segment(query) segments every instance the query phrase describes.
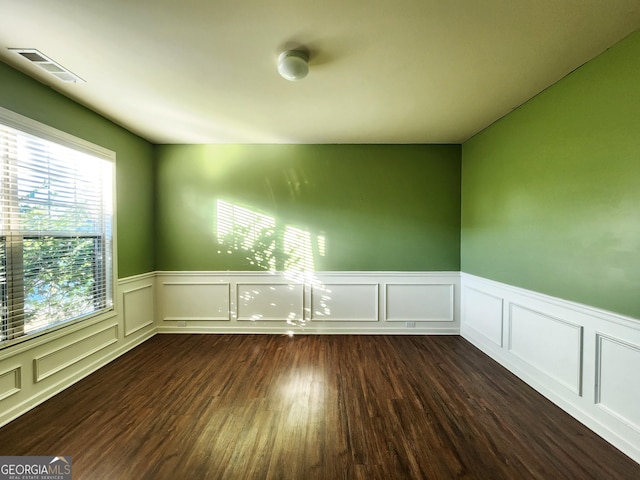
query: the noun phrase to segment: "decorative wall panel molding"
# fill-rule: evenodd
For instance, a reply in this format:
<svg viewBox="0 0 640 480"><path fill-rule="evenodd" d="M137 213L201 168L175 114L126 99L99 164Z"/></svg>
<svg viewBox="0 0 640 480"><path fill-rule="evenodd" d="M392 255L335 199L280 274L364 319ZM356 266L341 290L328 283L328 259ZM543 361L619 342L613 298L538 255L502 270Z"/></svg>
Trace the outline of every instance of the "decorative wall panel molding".
<svg viewBox="0 0 640 480"><path fill-rule="evenodd" d="M503 299L497 296L466 286L463 289L462 297L464 298L462 311L466 329L472 329L492 342L499 347L503 347Z"/></svg>
<svg viewBox="0 0 640 480"><path fill-rule="evenodd" d="M632 344L616 338L601 334L597 334L596 369L596 404L608 413L624 423L630 425L640 433L640 387L640 345Z"/></svg>
<svg viewBox="0 0 640 480"><path fill-rule="evenodd" d="M149 283L129 290L123 291L123 310L124 332L125 337L130 335L154 323L155 319L155 313L154 304L155 304L153 284Z"/></svg>
<svg viewBox="0 0 640 480"><path fill-rule="evenodd" d="M459 272L318 272L311 274L296 274L265 272L158 272L159 333L345 333L362 334L388 333L397 334L459 334Z"/></svg>
<svg viewBox="0 0 640 480"><path fill-rule="evenodd" d="M453 284L398 284L388 283L386 287L386 321L417 321L440 322L455 322L454 313L455 288Z"/></svg>
<svg viewBox="0 0 640 480"><path fill-rule="evenodd" d="M640 356L640 320L620 315L467 274L461 273L462 301L461 335L569 413L635 460L640 462ZM499 328L507 342L499 343Z"/></svg>
<svg viewBox="0 0 640 480"><path fill-rule="evenodd" d="M89 334L84 334L78 335L79 339L68 343L45 354L34 357L34 382L39 382L61 371L118 341L118 325L114 324Z"/></svg>
<svg viewBox="0 0 640 480"><path fill-rule="evenodd" d="M243 321L299 321L303 319L304 313L304 288L302 284L288 283L236 283L236 292L237 319Z"/></svg>
<svg viewBox="0 0 640 480"><path fill-rule="evenodd" d="M360 284L356 283L323 283L318 285L311 285L311 309L310 320L314 322L324 322L328 321L341 322L379 322L379 283Z"/></svg>
<svg viewBox="0 0 640 480"><path fill-rule="evenodd" d="M509 309L509 352L576 393L581 396L582 342L582 327L510 302Z"/></svg>
<svg viewBox="0 0 640 480"><path fill-rule="evenodd" d="M230 321L230 283L189 281L175 282L162 282L161 287L162 294L160 298L162 303L163 315L162 320L167 321L185 321L189 320L202 321Z"/></svg>
<svg viewBox="0 0 640 480"><path fill-rule="evenodd" d="M22 379L21 374L21 367L19 366L0 373L0 401L8 397L17 393L21 390Z"/></svg>

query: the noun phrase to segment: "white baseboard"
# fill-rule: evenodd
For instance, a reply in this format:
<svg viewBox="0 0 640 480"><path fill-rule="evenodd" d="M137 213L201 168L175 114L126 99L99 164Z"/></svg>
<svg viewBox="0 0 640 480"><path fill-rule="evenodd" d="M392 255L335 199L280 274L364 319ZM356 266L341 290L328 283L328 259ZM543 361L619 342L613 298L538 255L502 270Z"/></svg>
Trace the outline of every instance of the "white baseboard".
<svg viewBox="0 0 640 480"><path fill-rule="evenodd" d="M260 272L159 272L157 279L158 298L157 307L158 313L157 324L159 333L223 333L324 334L459 334L459 272L319 272L312 275L298 276L282 273Z"/></svg>
<svg viewBox="0 0 640 480"><path fill-rule="evenodd" d="M640 464L640 321L635 319L463 273L461 273L462 301L461 335L549 399Z"/></svg>

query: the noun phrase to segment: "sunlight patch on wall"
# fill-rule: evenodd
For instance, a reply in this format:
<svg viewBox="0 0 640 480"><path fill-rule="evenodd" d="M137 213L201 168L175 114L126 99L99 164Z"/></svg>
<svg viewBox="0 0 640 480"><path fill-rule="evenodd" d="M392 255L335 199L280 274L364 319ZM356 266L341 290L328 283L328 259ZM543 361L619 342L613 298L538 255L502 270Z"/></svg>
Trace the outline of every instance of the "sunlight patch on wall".
<svg viewBox="0 0 640 480"><path fill-rule="evenodd" d="M217 199L215 231L219 254L227 257L234 269L283 272L286 279L291 283L290 288L301 283L311 285L319 291L325 291L324 287L315 275L315 258L326 255L326 238L322 235L314 235L310 232L292 225L280 224L274 217L240 205ZM304 327L307 316L292 310L285 320L288 325ZM262 292L256 289L252 289L243 292L239 300L247 304L257 303ZM316 312L317 315L330 314L330 309L324 302L322 312ZM251 315L251 320L256 321L264 320L261 315ZM276 309L278 305L272 303L266 307ZM331 299L327 292L323 299Z"/></svg>
<svg viewBox="0 0 640 480"><path fill-rule="evenodd" d="M240 205L217 199L216 237L219 247L218 254L237 255L239 264L246 265L252 270L281 271L301 280L315 270L314 255L324 256L326 252L326 239L321 235L312 235L309 231L290 225L279 224L274 217Z"/></svg>
<svg viewBox="0 0 640 480"><path fill-rule="evenodd" d="M247 269L273 271L277 270L274 235L276 226L274 218L235 204L218 200L216 211L216 230L217 240L220 248L217 253L237 256L238 264L245 265Z"/></svg>
<svg viewBox="0 0 640 480"><path fill-rule="evenodd" d="M312 247L311 234L307 231L291 226L287 225L284 230L283 237L283 241L284 251L287 258L285 267L285 271L314 272L314 260Z"/></svg>

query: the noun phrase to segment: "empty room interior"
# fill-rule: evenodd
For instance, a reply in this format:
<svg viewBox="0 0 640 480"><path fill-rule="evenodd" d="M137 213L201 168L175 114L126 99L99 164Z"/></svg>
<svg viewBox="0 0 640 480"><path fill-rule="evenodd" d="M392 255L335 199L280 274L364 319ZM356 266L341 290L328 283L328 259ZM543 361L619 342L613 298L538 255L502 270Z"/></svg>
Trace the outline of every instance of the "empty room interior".
<svg viewBox="0 0 640 480"><path fill-rule="evenodd" d="M75 479L314 479L476 478L481 479L640 479L640 5L636 0L447 2L443 0L323 2L189 0L31 1L0 0L0 434L0 457L53 456L68 459Z"/></svg>

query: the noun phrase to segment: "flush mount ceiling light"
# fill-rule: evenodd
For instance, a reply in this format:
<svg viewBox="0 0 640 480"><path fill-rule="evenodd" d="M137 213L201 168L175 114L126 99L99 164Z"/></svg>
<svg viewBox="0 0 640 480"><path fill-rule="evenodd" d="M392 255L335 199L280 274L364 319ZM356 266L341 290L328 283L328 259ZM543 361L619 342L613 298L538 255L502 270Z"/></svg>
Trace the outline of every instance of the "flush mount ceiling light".
<svg viewBox="0 0 640 480"><path fill-rule="evenodd" d="M36 49L14 48L9 48L9 50L18 54L35 65L53 75L64 82L81 83L86 81L74 74L40 52Z"/></svg>
<svg viewBox="0 0 640 480"><path fill-rule="evenodd" d="M309 68L308 63L309 57L307 53L297 50L289 50L281 53L278 59L278 73L284 78L291 81L296 81L305 77L308 73Z"/></svg>

